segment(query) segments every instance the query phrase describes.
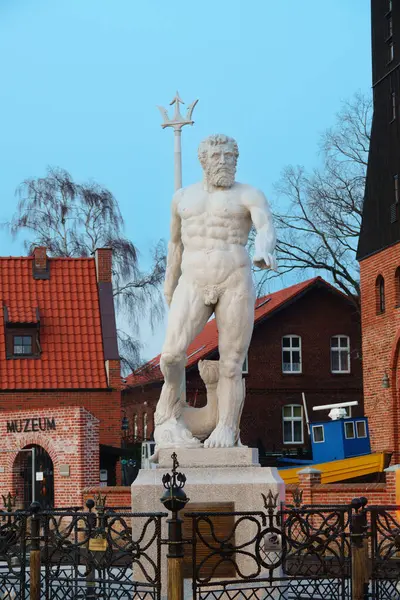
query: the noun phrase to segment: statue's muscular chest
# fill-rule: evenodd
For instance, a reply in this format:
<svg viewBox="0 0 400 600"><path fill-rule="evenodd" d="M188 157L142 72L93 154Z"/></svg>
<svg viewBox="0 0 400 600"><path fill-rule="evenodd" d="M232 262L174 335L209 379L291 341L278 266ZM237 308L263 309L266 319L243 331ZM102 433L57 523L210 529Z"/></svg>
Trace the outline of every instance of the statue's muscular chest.
<svg viewBox="0 0 400 600"><path fill-rule="evenodd" d="M239 194L235 191L230 189L225 191L208 192L204 190L196 190L196 193L184 195L180 200L178 207L178 211L180 216L183 221L206 225L217 224L218 221L222 222L233 219L245 219L248 215L248 211L241 201Z"/></svg>

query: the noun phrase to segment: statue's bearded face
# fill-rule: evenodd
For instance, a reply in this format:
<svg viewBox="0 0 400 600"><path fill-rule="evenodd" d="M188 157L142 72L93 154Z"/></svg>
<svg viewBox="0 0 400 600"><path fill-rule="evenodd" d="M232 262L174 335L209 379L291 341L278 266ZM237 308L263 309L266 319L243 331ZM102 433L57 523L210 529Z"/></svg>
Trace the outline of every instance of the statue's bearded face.
<svg viewBox="0 0 400 600"><path fill-rule="evenodd" d="M207 179L210 184L216 187L229 188L234 184L235 178L237 158L235 153L233 144L229 142L225 144L210 145L208 149L207 158L204 167Z"/></svg>

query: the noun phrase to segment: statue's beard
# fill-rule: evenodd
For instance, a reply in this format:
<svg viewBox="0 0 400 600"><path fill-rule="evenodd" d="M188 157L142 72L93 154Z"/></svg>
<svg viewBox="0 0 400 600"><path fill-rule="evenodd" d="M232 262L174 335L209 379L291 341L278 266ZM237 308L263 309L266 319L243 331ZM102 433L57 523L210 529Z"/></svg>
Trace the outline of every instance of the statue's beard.
<svg viewBox="0 0 400 600"><path fill-rule="evenodd" d="M225 166L214 169L208 169L207 174L207 180L213 187L229 188L233 186L235 179L235 168Z"/></svg>

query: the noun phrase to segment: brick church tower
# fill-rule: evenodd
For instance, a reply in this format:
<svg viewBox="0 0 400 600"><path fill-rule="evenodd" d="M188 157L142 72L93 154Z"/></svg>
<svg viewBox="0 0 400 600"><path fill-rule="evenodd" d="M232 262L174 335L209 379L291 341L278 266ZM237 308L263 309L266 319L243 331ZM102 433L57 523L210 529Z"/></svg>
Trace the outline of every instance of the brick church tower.
<svg viewBox="0 0 400 600"><path fill-rule="evenodd" d="M372 0L372 60L374 109L362 223L358 249L358 259L360 263L362 314L364 394L365 412L369 419L373 451L384 450L394 451L393 462L399 462L400 458L400 289L400 213L399 209L400 191L399 185L400 169L400 2L396 0Z"/></svg>

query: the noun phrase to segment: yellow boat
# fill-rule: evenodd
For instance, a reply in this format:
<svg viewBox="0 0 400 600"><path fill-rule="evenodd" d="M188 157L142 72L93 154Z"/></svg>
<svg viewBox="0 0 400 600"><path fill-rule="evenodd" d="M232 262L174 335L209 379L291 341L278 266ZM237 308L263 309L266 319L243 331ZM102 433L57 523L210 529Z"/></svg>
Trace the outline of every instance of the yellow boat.
<svg viewBox="0 0 400 600"><path fill-rule="evenodd" d="M279 473L286 484L299 484L298 472L309 466L322 472L321 479L321 483L332 483L369 475L375 473L383 472L390 462L391 454L386 452L374 453L353 457L316 464L301 465L291 468L279 469Z"/></svg>

